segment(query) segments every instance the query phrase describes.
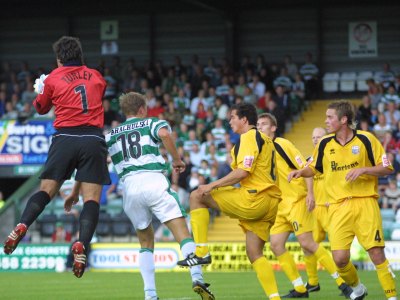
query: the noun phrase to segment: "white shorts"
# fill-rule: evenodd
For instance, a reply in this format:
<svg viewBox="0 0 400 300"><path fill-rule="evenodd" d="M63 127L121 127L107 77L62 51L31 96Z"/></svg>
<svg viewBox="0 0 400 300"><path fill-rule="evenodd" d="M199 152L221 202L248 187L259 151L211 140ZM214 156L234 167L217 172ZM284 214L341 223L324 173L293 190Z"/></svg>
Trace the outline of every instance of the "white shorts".
<svg viewBox="0 0 400 300"><path fill-rule="evenodd" d="M162 224L170 220L181 217L186 217L186 213L180 204L177 193L171 189L170 181L161 173L151 172L141 172L141 173L129 175L124 179L123 185L123 207L125 212L130 219L136 230L144 230L152 223L152 212Z"/></svg>

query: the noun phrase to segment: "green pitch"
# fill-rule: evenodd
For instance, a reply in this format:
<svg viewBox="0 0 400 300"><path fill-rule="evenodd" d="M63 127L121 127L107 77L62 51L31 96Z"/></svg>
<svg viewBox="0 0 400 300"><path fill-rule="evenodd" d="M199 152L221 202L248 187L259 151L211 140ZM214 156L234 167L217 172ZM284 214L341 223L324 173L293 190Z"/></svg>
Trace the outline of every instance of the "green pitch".
<svg viewBox="0 0 400 300"><path fill-rule="evenodd" d="M71 273L0 273L0 299L25 300L37 299L43 300L50 299L70 300L105 299L144 299L142 280L139 273L102 273L88 272L80 279L75 278ZM217 299L267 299L258 283L255 272L214 273L205 273L206 281L211 283L211 288ZM160 300L179 300L200 299L200 297L191 290L190 274L183 272L164 272L156 274L156 283ZM310 293L310 299L345 299L339 296L339 291L331 278L324 272L320 272L321 292ZM365 272L359 272L363 283L367 286L369 295L366 299L375 300L386 299L380 286L375 271ZM282 272L276 272L277 280L281 295L287 292L292 287ZM399 287L400 272L396 272L397 278L397 289ZM302 277L307 278L303 272Z"/></svg>

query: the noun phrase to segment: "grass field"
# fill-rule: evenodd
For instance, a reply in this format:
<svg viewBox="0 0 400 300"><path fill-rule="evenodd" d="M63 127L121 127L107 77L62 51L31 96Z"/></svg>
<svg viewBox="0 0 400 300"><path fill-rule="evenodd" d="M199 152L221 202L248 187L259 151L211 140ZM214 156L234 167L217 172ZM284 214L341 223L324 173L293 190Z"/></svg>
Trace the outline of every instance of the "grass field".
<svg viewBox="0 0 400 300"><path fill-rule="evenodd" d="M139 273L104 273L88 272L80 279L75 278L71 273L0 273L0 299L21 300L27 299L29 300L38 299L42 300L53 299L83 300L90 299L144 299L142 279ZM254 272L243 272L221 273L214 272L205 274L206 282L212 283L211 288L217 299L267 299L260 286ZM160 300L181 300L200 299L200 297L191 290L190 275L184 272L162 272L156 274L157 289ZM345 299L340 296L336 285L326 272L320 272L321 291L309 294L311 299ZM377 300L386 299L380 286L375 272L371 271L359 272L362 282L367 286L369 295L366 299ZM283 272L276 272L279 289L281 294L286 293L292 287ZM400 272L396 272L397 285L399 289ZM306 278L305 274L301 275Z"/></svg>

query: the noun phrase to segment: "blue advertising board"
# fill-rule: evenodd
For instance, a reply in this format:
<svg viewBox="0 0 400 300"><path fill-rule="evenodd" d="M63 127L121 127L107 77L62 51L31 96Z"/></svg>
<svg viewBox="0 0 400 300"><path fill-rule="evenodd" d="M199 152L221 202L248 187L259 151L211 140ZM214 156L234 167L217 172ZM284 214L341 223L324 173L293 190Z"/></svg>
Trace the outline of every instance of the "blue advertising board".
<svg viewBox="0 0 400 300"><path fill-rule="evenodd" d="M16 120L0 120L0 166L23 165L41 165L45 163L50 145L52 136L55 130L52 124L54 120L30 120L21 124Z"/></svg>

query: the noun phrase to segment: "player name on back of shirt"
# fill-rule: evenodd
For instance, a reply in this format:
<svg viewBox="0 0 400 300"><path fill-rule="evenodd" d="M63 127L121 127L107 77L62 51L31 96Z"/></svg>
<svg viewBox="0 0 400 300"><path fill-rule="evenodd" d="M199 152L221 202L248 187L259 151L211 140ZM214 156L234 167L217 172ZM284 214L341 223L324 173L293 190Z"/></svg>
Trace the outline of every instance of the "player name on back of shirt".
<svg viewBox="0 0 400 300"><path fill-rule="evenodd" d="M64 80L67 83L71 83L76 80L82 79L90 81L92 77L93 74L87 71L80 71L82 72L77 71L73 71L73 72L68 73L60 79Z"/></svg>

